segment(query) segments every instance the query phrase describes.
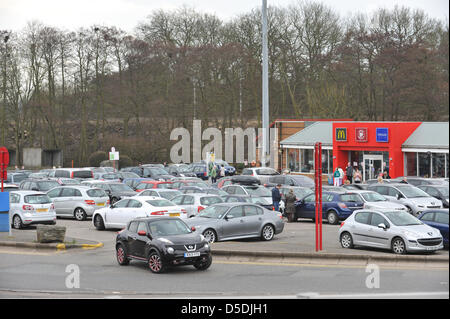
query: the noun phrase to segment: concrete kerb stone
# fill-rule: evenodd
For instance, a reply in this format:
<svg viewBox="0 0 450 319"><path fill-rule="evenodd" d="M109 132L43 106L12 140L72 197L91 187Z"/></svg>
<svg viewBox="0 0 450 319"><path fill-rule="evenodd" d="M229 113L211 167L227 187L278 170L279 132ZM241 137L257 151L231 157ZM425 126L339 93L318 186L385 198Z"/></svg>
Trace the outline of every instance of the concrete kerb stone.
<svg viewBox="0 0 450 319"><path fill-rule="evenodd" d="M254 251L232 250L212 249L212 255L222 256L228 259L232 257L245 257L252 260L261 258L280 259L283 261L294 259L299 259L309 261L308 263L313 263L317 260L326 260L331 263L367 263L378 263L395 265L400 262L411 263L422 263L430 265L439 263L442 264L448 264L449 260L448 256L432 256L402 255L383 255L351 254L325 253L301 253L279 252L268 251L262 252Z"/></svg>
<svg viewBox="0 0 450 319"><path fill-rule="evenodd" d="M58 243L36 243L24 242L4 241L0 241L0 246L13 247L21 248L42 249L51 249L62 250L78 248L87 249L94 249L98 248L103 247L103 243L99 242L95 244L80 244Z"/></svg>

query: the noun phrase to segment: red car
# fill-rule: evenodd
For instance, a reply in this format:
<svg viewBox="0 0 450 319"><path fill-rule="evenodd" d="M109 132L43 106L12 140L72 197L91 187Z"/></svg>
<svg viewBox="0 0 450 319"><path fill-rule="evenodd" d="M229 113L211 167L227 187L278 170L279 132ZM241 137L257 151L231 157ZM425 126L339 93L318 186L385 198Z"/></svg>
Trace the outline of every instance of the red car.
<svg viewBox="0 0 450 319"><path fill-rule="evenodd" d="M147 189L152 189L156 188L163 189L171 189L173 184L172 182L160 181L143 181L136 186L136 192L140 192Z"/></svg>

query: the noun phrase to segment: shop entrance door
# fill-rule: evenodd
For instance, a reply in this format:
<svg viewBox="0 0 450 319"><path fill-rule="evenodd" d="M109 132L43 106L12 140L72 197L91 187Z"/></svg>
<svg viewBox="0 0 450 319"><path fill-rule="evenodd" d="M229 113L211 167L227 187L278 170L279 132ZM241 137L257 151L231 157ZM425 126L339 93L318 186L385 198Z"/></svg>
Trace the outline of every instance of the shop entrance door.
<svg viewBox="0 0 450 319"><path fill-rule="evenodd" d="M382 171L383 155L363 155L363 180L366 181L370 179L376 179L381 172L382 174Z"/></svg>

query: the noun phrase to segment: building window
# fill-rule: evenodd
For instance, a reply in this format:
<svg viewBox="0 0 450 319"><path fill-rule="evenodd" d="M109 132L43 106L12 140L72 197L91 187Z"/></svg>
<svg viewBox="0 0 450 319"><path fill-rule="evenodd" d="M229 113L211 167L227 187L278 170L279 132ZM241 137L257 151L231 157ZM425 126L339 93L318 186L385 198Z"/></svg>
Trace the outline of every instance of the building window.
<svg viewBox="0 0 450 319"><path fill-rule="evenodd" d="M446 154L442 153L433 153L432 156L432 177L436 178L441 177L446 177L445 172L445 168Z"/></svg>
<svg viewBox="0 0 450 319"><path fill-rule="evenodd" d="M299 172L299 150L297 149L288 149L288 167L291 172Z"/></svg>
<svg viewBox="0 0 450 319"><path fill-rule="evenodd" d="M300 172L305 173L314 173L314 150L312 149L301 149L300 160L301 168Z"/></svg>
<svg viewBox="0 0 450 319"><path fill-rule="evenodd" d="M421 177L425 177L427 178L431 176L431 153L418 153L418 166L419 170L418 175Z"/></svg>
<svg viewBox="0 0 450 319"><path fill-rule="evenodd" d="M407 152L405 153L406 159L406 176L417 176L417 153Z"/></svg>

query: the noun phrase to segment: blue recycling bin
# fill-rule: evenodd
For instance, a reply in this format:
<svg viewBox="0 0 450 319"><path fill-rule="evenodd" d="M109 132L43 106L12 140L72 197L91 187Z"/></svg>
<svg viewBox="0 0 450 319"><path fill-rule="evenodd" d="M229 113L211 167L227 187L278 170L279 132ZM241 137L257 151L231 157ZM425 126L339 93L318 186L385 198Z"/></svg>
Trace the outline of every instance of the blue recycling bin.
<svg viewBox="0 0 450 319"><path fill-rule="evenodd" d="M0 232L9 232L9 226L10 228L9 221L9 212L10 208L9 197L9 192L0 192Z"/></svg>

